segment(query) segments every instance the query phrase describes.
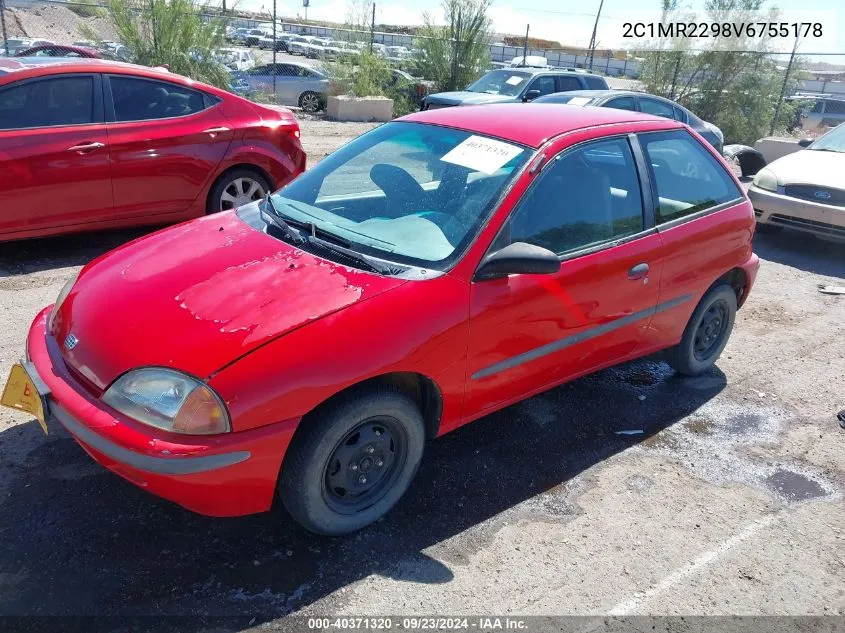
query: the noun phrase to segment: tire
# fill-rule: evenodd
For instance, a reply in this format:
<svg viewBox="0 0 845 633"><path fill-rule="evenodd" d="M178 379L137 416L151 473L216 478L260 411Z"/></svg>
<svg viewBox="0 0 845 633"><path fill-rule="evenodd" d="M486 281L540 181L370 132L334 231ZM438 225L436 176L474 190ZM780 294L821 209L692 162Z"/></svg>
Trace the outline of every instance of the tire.
<svg viewBox="0 0 845 633"><path fill-rule="evenodd" d="M249 202L262 199L268 193L272 191L272 187L263 174L256 170L244 167L224 173L215 184L209 196L207 204L207 213L214 213L235 208ZM255 184L258 188L249 193L252 185L244 188L245 183ZM238 192L244 195L239 196Z"/></svg>
<svg viewBox="0 0 845 633"><path fill-rule="evenodd" d="M710 369L722 353L729 339L734 324L737 307L737 300L735 292L732 287L726 284L719 284L709 290L701 300L689 320L680 343L666 352L665 359L676 372L690 376L698 375Z"/></svg>
<svg viewBox="0 0 845 633"><path fill-rule="evenodd" d="M344 535L363 528L385 515L403 496L416 474L423 454L425 435L423 418L415 403L402 393L388 388L350 395L331 405L316 418L305 422L308 426L295 437L286 455L279 480L278 489L283 504L297 522L311 532L328 536Z"/></svg>
<svg viewBox="0 0 845 633"><path fill-rule="evenodd" d="M300 95L298 102L299 106L305 111L310 113L314 113L322 109L323 105L321 96L317 93L312 91L306 91Z"/></svg>

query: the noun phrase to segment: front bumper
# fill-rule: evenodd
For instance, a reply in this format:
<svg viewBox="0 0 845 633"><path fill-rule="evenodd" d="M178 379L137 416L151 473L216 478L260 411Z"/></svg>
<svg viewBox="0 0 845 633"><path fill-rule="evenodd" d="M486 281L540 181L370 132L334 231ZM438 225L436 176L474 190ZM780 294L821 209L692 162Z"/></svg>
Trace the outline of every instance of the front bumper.
<svg viewBox="0 0 845 633"><path fill-rule="evenodd" d="M757 222L761 224L768 224L790 228L818 235L845 240L845 207L833 206L793 197L762 189L752 185L747 192L754 209Z"/></svg>
<svg viewBox="0 0 845 633"><path fill-rule="evenodd" d="M164 432L138 423L120 414L104 404L76 380L65 365L55 339L45 331L50 308L46 308L35 318L27 338L27 368L46 401L48 408L48 424L59 422L98 463L138 486L195 512L211 516L239 516L268 510L272 503L281 462L296 426L295 421L282 422L248 431L215 436L186 436Z"/></svg>

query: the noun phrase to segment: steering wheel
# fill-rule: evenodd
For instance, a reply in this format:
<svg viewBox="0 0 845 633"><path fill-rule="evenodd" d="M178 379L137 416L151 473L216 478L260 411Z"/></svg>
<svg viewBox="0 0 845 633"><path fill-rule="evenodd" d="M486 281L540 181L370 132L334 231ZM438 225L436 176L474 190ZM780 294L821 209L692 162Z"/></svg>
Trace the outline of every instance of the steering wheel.
<svg viewBox="0 0 845 633"><path fill-rule="evenodd" d="M385 194L387 215L392 218L397 218L414 212L427 201L427 193L415 179L406 171L398 166L387 164L376 164L371 169L369 174L370 178Z"/></svg>

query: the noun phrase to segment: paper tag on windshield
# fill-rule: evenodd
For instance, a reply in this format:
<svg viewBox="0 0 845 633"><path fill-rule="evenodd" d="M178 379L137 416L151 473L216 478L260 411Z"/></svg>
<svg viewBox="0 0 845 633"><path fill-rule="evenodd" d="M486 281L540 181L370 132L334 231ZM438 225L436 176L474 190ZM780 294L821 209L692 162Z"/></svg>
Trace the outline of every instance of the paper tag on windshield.
<svg viewBox="0 0 845 633"><path fill-rule="evenodd" d="M505 83L514 86L518 85L523 82L524 78L520 76L515 75L507 79Z"/></svg>
<svg viewBox="0 0 845 633"><path fill-rule="evenodd" d="M592 101L590 97L572 97L567 103L571 105L582 106Z"/></svg>
<svg viewBox="0 0 845 633"><path fill-rule="evenodd" d="M474 135L466 139L441 158L442 161L466 167L489 175L493 173L523 151L521 148L499 141Z"/></svg>

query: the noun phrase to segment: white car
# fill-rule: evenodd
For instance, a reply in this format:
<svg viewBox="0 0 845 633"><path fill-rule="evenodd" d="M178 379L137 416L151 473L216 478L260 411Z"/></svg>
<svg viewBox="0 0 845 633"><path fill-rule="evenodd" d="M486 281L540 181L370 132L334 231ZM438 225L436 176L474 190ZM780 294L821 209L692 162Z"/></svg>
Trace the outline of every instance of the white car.
<svg viewBox="0 0 845 633"><path fill-rule="evenodd" d="M220 52L220 61L231 70L244 71L251 69L255 66L255 60L251 50L247 49L242 49L233 48L229 49L222 49Z"/></svg>
<svg viewBox="0 0 845 633"><path fill-rule="evenodd" d="M326 45L330 40L327 39L315 38L308 44L304 46L304 53L307 57L316 59L323 57Z"/></svg>
<svg viewBox="0 0 845 633"><path fill-rule="evenodd" d="M307 47L313 40L318 39L316 36L297 36L289 40L288 45L288 49L291 54L295 54L306 55Z"/></svg>
<svg viewBox="0 0 845 633"><path fill-rule="evenodd" d="M809 139L799 142L805 149L784 156L767 165L756 174L748 192L749 198L753 204L759 232L770 232L784 228L794 229L826 238L845 241L845 184L842 177L845 172L845 122L811 143Z"/></svg>

